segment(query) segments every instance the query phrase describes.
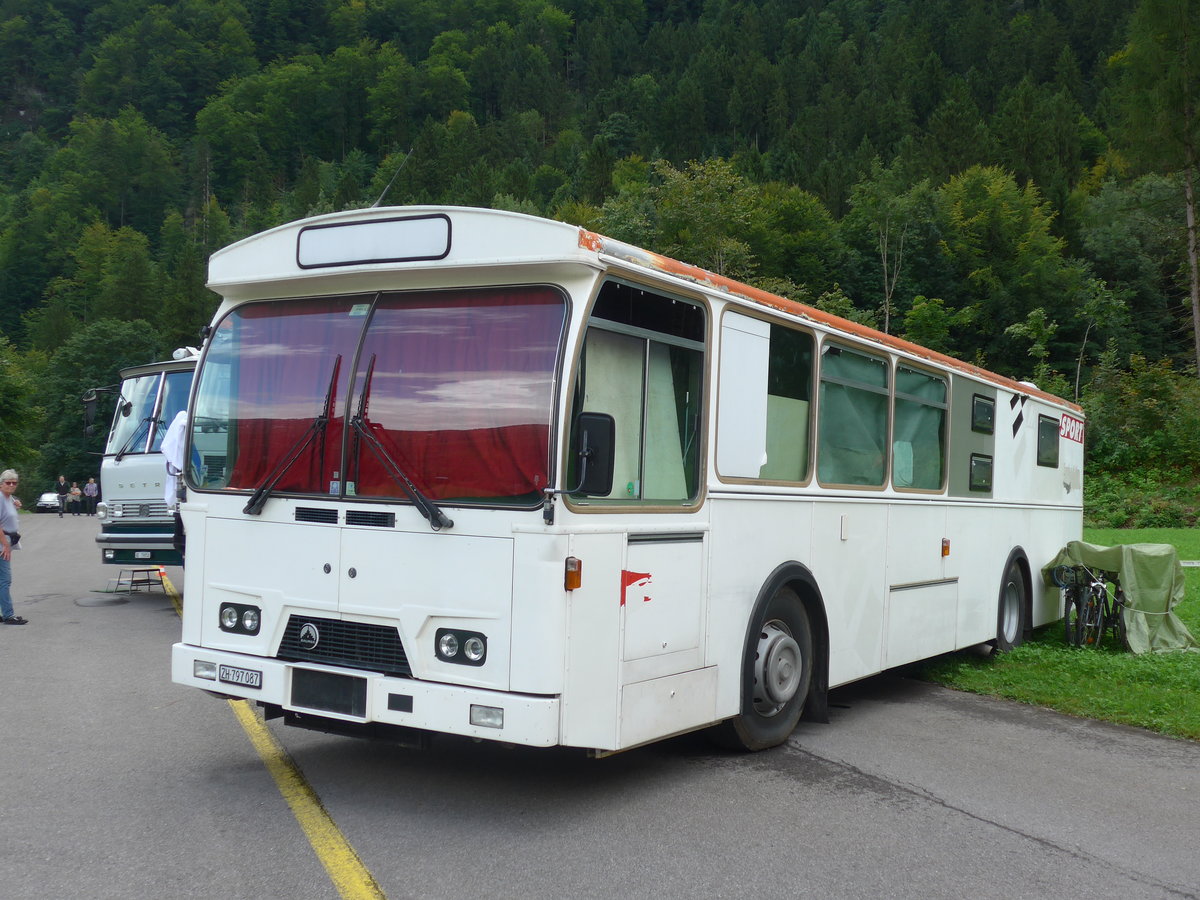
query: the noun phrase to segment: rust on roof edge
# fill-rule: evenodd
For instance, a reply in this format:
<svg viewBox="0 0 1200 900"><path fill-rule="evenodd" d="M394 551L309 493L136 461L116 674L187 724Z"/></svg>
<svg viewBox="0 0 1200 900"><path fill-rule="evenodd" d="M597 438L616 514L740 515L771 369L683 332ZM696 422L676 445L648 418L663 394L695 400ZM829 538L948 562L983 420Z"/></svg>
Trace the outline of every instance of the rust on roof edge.
<svg viewBox="0 0 1200 900"><path fill-rule="evenodd" d="M829 326L838 330L958 371L1004 387L1017 393L1040 398L1080 412L1083 408L1078 404L978 366L804 304L677 260L618 241L579 227L579 246L584 249L604 254L657 271L691 281L718 291L734 295L750 302Z"/></svg>

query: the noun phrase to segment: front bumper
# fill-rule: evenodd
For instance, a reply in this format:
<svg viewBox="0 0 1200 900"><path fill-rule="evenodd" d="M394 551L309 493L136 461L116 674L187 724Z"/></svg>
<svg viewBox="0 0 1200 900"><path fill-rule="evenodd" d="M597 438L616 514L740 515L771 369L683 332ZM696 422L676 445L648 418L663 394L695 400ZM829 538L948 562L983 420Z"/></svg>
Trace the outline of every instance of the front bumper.
<svg viewBox="0 0 1200 900"><path fill-rule="evenodd" d="M102 531L95 539L101 550L102 562L110 564L133 565L182 565L182 555L176 547L174 532L162 533L132 532L110 532Z"/></svg>
<svg viewBox="0 0 1200 900"><path fill-rule="evenodd" d="M176 683L239 698L270 704L311 717L363 724L375 722L409 728L537 747L548 747L560 744L560 701L559 697L509 693L437 683L306 663L297 663L213 650L177 642L172 649L172 680ZM346 676L365 681L365 712L358 716L293 703L293 675L297 670ZM218 671L221 666L261 673L261 688L196 677L195 662L211 663ZM471 724L471 706L503 709L503 726L498 728Z"/></svg>

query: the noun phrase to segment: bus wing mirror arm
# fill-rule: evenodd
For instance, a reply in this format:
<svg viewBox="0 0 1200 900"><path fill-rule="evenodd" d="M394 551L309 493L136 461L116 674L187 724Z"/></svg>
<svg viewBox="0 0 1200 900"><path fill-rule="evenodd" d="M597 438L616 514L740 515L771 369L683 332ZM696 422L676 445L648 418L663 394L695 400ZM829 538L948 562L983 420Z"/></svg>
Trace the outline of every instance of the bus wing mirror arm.
<svg viewBox="0 0 1200 900"><path fill-rule="evenodd" d="M553 499L556 494L581 494L593 496L605 496L611 493L615 460L615 422L612 416L607 414L582 412L575 420L571 445L578 448L576 452L578 460L578 482L575 487L564 490L546 488L544 492L543 517L546 524L553 524Z"/></svg>

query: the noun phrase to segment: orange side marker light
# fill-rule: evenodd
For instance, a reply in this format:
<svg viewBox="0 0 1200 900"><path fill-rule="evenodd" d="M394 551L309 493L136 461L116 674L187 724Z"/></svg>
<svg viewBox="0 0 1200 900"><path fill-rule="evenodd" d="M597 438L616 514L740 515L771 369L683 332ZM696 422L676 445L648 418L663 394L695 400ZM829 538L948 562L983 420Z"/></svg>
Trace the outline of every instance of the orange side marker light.
<svg viewBox="0 0 1200 900"><path fill-rule="evenodd" d="M565 563L565 573L564 584L565 590L570 591L577 589L581 586L582 580L582 561L575 557L567 557Z"/></svg>

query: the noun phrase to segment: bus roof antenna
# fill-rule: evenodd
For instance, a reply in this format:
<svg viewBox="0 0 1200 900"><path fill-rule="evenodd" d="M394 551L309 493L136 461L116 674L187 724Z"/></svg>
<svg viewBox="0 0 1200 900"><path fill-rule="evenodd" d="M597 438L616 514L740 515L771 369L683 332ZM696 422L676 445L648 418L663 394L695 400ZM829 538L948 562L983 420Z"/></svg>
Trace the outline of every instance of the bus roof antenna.
<svg viewBox="0 0 1200 900"><path fill-rule="evenodd" d="M375 202L370 208L376 208L380 206L393 185L397 177L408 161L414 149L410 148L404 159L394 173L392 177L383 191Z"/></svg>

